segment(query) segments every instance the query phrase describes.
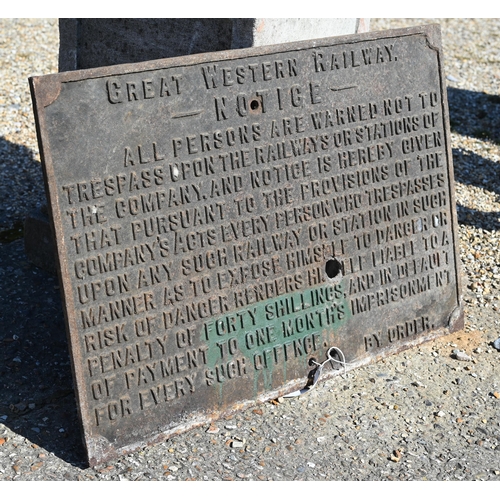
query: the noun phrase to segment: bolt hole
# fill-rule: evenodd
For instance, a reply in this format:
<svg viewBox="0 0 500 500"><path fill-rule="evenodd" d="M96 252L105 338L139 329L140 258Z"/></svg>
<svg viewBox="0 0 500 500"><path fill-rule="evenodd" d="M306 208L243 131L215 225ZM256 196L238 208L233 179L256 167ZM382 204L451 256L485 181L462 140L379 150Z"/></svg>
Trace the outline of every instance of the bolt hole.
<svg viewBox="0 0 500 500"><path fill-rule="evenodd" d="M260 102L256 99L252 99L254 100L250 101L250 106L251 110L255 111L255 110L259 109L260 105Z"/></svg>
<svg viewBox="0 0 500 500"><path fill-rule="evenodd" d="M325 271L328 278L332 279L338 276L341 272L342 266L340 262L336 259L332 258L327 261L325 267Z"/></svg>

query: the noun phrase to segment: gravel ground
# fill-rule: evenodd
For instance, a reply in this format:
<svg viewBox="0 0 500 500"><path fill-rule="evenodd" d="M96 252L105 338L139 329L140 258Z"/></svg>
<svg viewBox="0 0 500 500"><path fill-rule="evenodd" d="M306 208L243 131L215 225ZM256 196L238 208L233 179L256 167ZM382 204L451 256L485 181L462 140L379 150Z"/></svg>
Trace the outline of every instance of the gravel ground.
<svg viewBox="0 0 500 500"><path fill-rule="evenodd" d="M27 78L32 75L56 72L58 43L57 20L33 19L0 19L0 280L0 481L64 480L101 481L124 480L213 481L226 480L453 480L500 480L500 353L491 344L499 337L500 283L499 235L500 223L500 93L500 19L371 19L372 31L437 22L442 26L452 133L461 255L465 277L466 329L325 382L302 398L265 403L207 428L200 428L96 468L87 468L79 431L57 279L27 263L22 241L22 224L27 213L45 199ZM452 355L457 348L468 355L461 360Z"/></svg>

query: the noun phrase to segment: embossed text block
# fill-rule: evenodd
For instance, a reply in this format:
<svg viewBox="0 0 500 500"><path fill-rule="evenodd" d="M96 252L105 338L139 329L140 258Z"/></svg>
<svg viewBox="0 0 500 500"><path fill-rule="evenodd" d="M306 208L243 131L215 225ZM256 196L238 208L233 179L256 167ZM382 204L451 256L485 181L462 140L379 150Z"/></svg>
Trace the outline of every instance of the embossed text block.
<svg viewBox="0 0 500 500"><path fill-rule="evenodd" d="M350 369L462 326L452 163L439 27L429 26L131 64L36 77L30 80L49 201L54 224L79 411L91 465L254 404L304 387L317 364L325 360L330 346L340 348ZM341 364L325 365L325 377L339 372Z"/></svg>

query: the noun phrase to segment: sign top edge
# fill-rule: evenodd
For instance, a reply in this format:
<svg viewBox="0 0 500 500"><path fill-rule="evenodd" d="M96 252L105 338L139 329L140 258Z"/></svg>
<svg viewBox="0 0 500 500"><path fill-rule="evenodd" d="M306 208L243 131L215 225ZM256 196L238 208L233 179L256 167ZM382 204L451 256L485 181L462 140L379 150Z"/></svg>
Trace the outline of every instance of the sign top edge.
<svg viewBox="0 0 500 500"><path fill-rule="evenodd" d="M138 62L84 69L44 75L37 75L29 77L29 81L33 83L36 87L61 83L112 76L118 74L130 74L181 66L188 66L215 61L232 60L240 58L271 54L288 50L306 50L325 45L339 45L345 43L353 43L386 38L392 38L422 34L427 36L434 47L441 47L441 33L439 23L423 25L380 31L372 31L364 33L327 37L285 43L238 49L202 53Z"/></svg>

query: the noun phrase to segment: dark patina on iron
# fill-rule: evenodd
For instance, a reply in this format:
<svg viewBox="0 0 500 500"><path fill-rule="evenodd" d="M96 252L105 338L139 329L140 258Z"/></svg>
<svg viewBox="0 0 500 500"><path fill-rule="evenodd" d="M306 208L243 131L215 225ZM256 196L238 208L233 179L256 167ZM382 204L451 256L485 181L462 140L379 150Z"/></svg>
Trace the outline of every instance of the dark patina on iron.
<svg viewBox="0 0 500 500"><path fill-rule="evenodd" d="M30 80L51 215L54 224L79 411L90 464L95 464L254 404L304 387L313 369L325 360L332 347L340 349L351 369L463 326L451 150L439 26L422 27L191 56L35 77ZM332 376L340 367L330 363L321 376Z"/></svg>

